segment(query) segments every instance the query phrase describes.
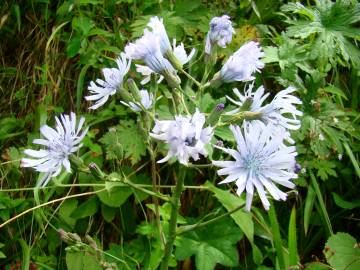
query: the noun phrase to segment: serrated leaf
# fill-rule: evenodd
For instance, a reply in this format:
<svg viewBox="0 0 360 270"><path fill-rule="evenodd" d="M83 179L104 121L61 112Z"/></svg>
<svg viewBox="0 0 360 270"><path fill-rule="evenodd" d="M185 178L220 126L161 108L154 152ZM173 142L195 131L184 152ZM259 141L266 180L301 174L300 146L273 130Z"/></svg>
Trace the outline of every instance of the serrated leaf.
<svg viewBox="0 0 360 270"><path fill-rule="evenodd" d="M314 262L312 263L306 264L305 266L305 270L331 270L333 269L329 266L323 263L318 262Z"/></svg>
<svg viewBox="0 0 360 270"><path fill-rule="evenodd" d="M220 126L215 129L215 135L219 137L223 140L225 141L234 142L235 140L233 135L229 127L225 126Z"/></svg>
<svg viewBox="0 0 360 270"><path fill-rule="evenodd" d="M78 204L78 200L74 199L70 199L63 202L59 210L59 215L68 225L73 226L75 225L76 221L76 219L72 217L71 218L71 213L76 209Z"/></svg>
<svg viewBox="0 0 360 270"><path fill-rule="evenodd" d="M355 238L346 233L340 232L331 236L328 240L325 245L324 253L326 257L328 263L337 270L356 270L360 269L360 249L358 244Z"/></svg>
<svg viewBox="0 0 360 270"><path fill-rule="evenodd" d="M180 260L183 260L195 254L195 259L196 269L201 270L209 270L214 269L215 265L219 263L225 266L234 267L238 265L238 253L236 247L236 243L242 238L242 234L240 230L230 218L225 218L215 223L210 224L207 226L195 230L177 237L175 243L176 247L175 257Z"/></svg>
<svg viewBox="0 0 360 270"><path fill-rule="evenodd" d="M114 182L107 182L107 190L97 193L97 195L102 203L103 203L111 207L118 207L125 203L128 198L129 197L130 197L133 192L132 192L131 188L130 188L126 186L119 186L118 183ZM98 189L102 189L100 188L95 188Z"/></svg>

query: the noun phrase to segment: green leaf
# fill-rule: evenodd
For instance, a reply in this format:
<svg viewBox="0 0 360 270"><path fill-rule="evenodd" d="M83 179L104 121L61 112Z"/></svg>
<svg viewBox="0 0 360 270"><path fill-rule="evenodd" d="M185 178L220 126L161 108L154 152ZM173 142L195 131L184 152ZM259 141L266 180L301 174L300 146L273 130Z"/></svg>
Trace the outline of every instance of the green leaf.
<svg viewBox="0 0 360 270"><path fill-rule="evenodd" d="M328 86L323 89L325 92L333 94L343 98L346 100L348 100L348 99L344 92L340 89L332 85L330 85Z"/></svg>
<svg viewBox="0 0 360 270"><path fill-rule="evenodd" d="M331 270L333 269L329 266L325 264L318 262L314 262L312 263L306 264L305 266L305 270Z"/></svg>
<svg viewBox="0 0 360 270"><path fill-rule="evenodd" d="M72 23L72 27L82 34L82 35L86 37L91 29L94 27L94 24L90 18L84 16L81 16L73 18Z"/></svg>
<svg viewBox="0 0 360 270"><path fill-rule="evenodd" d="M220 221L208 225L202 228L195 229L195 230L177 237L175 243L176 247L175 257L179 260L183 260L195 254L195 259L196 269L201 270L209 270L213 269L217 263L221 264L225 266L234 267L238 265L238 253L236 247L236 243L242 238L242 234L240 230L229 217Z"/></svg>
<svg viewBox="0 0 360 270"><path fill-rule="evenodd" d="M2 259L6 258L6 256L1 250L0 252L0 259Z"/></svg>
<svg viewBox="0 0 360 270"><path fill-rule="evenodd" d="M316 196L316 194L314 190L311 186L308 187L307 196L305 201L304 214L304 230L305 234L307 234L310 222L314 204Z"/></svg>
<svg viewBox="0 0 360 270"><path fill-rule="evenodd" d="M81 38L78 36L76 36L72 38L68 44L66 50L67 56L71 58L77 55L81 47Z"/></svg>
<svg viewBox="0 0 360 270"><path fill-rule="evenodd" d="M106 188L107 189L102 192L97 193L97 195L102 203L106 204L107 206L114 207L118 207L125 203L128 198L133 193L132 189L127 186L123 186L124 184L120 182L105 182ZM97 190L102 189L101 187L97 188L94 188Z"/></svg>
<svg viewBox="0 0 360 270"><path fill-rule="evenodd" d="M71 218L71 213L74 212L77 207L78 203L78 200L76 199L72 199L68 200L65 200L62 204L59 210L59 215L66 223L72 227L75 225L76 221L76 219L72 217Z"/></svg>
<svg viewBox="0 0 360 270"><path fill-rule="evenodd" d="M101 212L103 217L106 222L111 222L114 218L118 209L113 207L110 207L105 204L102 204L101 207Z"/></svg>
<svg viewBox="0 0 360 270"><path fill-rule="evenodd" d="M109 132L104 135L100 140L105 146L108 159L116 159L129 158L132 164L136 164L146 153L146 139L143 134L139 128L133 120L122 120L119 125L111 128Z"/></svg>
<svg viewBox="0 0 360 270"><path fill-rule="evenodd" d="M290 217L289 226L288 238L289 252L289 264L290 266L294 266L298 265L299 259L298 261L297 241L297 233L296 235L297 230L296 225L296 210L295 205L292 209Z"/></svg>
<svg viewBox="0 0 360 270"><path fill-rule="evenodd" d="M94 196L92 197L83 203L78 207L71 213L70 217L75 219L79 219L91 216L95 214L98 210L99 202L98 204L98 199Z"/></svg>
<svg viewBox="0 0 360 270"><path fill-rule="evenodd" d="M355 208L360 207L360 201L359 199L351 201L351 202L343 200L337 193L333 192L332 191L332 195L335 202L337 206L338 206L344 209L348 209L350 210Z"/></svg>
<svg viewBox="0 0 360 270"><path fill-rule="evenodd" d="M66 261L67 269L70 270L101 270L103 269L92 255L85 252L79 251L81 252L66 252Z"/></svg>
<svg viewBox="0 0 360 270"><path fill-rule="evenodd" d="M329 238L325 245L324 253L326 257L328 263L337 270L356 270L360 269L360 249L358 244L355 238L350 235L346 233L339 232Z"/></svg>
<svg viewBox="0 0 360 270"><path fill-rule="evenodd" d="M254 261L258 264L260 264L262 260L262 256L260 251L257 247L254 242L254 225L251 214L243 210L239 210L230 215L232 218L242 231L245 235L251 244L253 249L253 253ZM240 206L245 204L245 201L241 198L232 194L227 190L222 190L217 188L212 184L210 182L206 182L204 186L208 188L225 208L230 211Z"/></svg>
<svg viewBox="0 0 360 270"><path fill-rule="evenodd" d="M215 129L215 135L221 138L221 139L225 141L234 142L235 140L233 135L230 129L226 126L220 126Z"/></svg>

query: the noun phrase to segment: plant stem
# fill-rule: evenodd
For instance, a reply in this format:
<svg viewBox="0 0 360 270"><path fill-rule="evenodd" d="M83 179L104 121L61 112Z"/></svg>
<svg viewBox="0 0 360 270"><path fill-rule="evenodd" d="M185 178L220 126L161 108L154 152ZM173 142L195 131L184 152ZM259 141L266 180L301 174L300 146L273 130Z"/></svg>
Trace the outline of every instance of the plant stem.
<svg viewBox="0 0 360 270"><path fill-rule="evenodd" d="M197 80L184 70L182 68L181 72L185 75L191 80L200 88L202 87L202 84L199 82Z"/></svg>
<svg viewBox="0 0 360 270"><path fill-rule="evenodd" d="M170 219L169 226L169 230L168 235L166 241L164 256L161 265L160 269L162 270L166 270L168 269L168 265L172 252L174 243L176 236L177 218L180 205L180 199L183 188L184 180L186 172L186 168L185 168L180 165L179 170L179 176L175 177L176 181L176 187L171 199L172 206Z"/></svg>
<svg viewBox="0 0 360 270"><path fill-rule="evenodd" d="M243 208L244 208L244 205L240 205L232 210L216 217L207 221L195 224L184 226L183 226L178 229L176 234L179 235L196 229L199 228L203 227L216 222L234 213Z"/></svg>

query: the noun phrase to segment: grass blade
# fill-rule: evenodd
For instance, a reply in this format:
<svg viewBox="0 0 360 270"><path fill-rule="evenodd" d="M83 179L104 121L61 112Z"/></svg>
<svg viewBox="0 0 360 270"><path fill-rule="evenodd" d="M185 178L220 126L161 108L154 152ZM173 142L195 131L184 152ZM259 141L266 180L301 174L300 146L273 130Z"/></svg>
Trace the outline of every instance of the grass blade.
<svg viewBox="0 0 360 270"><path fill-rule="evenodd" d="M327 212L323 198L321 193L320 188L312 171L313 170L309 170L311 181L320 205L321 213L324 219L326 224L325 224L328 231L330 235L334 235L331 223Z"/></svg>
<svg viewBox="0 0 360 270"><path fill-rule="evenodd" d="M360 178L360 168L358 163L351 149L348 144L349 143L344 142L344 147L354 167L356 173L359 178Z"/></svg>
<svg viewBox="0 0 360 270"><path fill-rule="evenodd" d="M295 205L292 209L292 211L290 217L288 235L289 255L289 265L291 266L295 266L298 264L298 260L297 241L297 237L296 230L297 232L296 225L296 210Z"/></svg>
<svg viewBox="0 0 360 270"><path fill-rule="evenodd" d="M282 243L279 225L276 215L276 213L275 208L273 203L272 202L268 213L269 215L273 237L275 248L280 269L287 269L285 263L282 245Z"/></svg>
<svg viewBox="0 0 360 270"><path fill-rule="evenodd" d="M312 213L315 200L316 196L316 194L314 191L314 190L310 184L308 187L307 196L305 201L304 212L304 231L306 236L309 228L309 225Z"/></svg>

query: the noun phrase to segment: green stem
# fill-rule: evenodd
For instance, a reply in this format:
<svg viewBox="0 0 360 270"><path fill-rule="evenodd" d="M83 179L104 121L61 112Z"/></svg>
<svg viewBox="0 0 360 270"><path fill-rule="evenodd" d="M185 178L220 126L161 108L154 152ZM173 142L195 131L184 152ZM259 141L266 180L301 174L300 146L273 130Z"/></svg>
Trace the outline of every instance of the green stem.
<svg viewBox="0 0 360 270"><path fill-rule="evenodd" d="M199 228L203 227L216 222L234 213L243 208L244 208L244 205L240 205L232 210L214 218L207 221L195 224L179 227L176 234L179 235L196 229Z"/></svg>
<svg viewBox="0 0 360 270"><path fill-rule="evenodd" d="M166 241L164 256L161 265L160 269L163 270L167 270L168 268L169 261L172 253L174 243L176 236L176 232L178 212L180 205L180 199L183 188L184 180L186 172L186 168L185 168L180 165L179 170L179 175L176 180L176 187L171 199L172 206L170 219L169 226L169 230L168 235Z"/></svg>
<svg viewBox="0 0 360 270"><path fill-rule="evenodd" d="M197 80L184 70L183 69L179 70L191 80L200 88L202 87L202 84L199 82Z"/></svg>

